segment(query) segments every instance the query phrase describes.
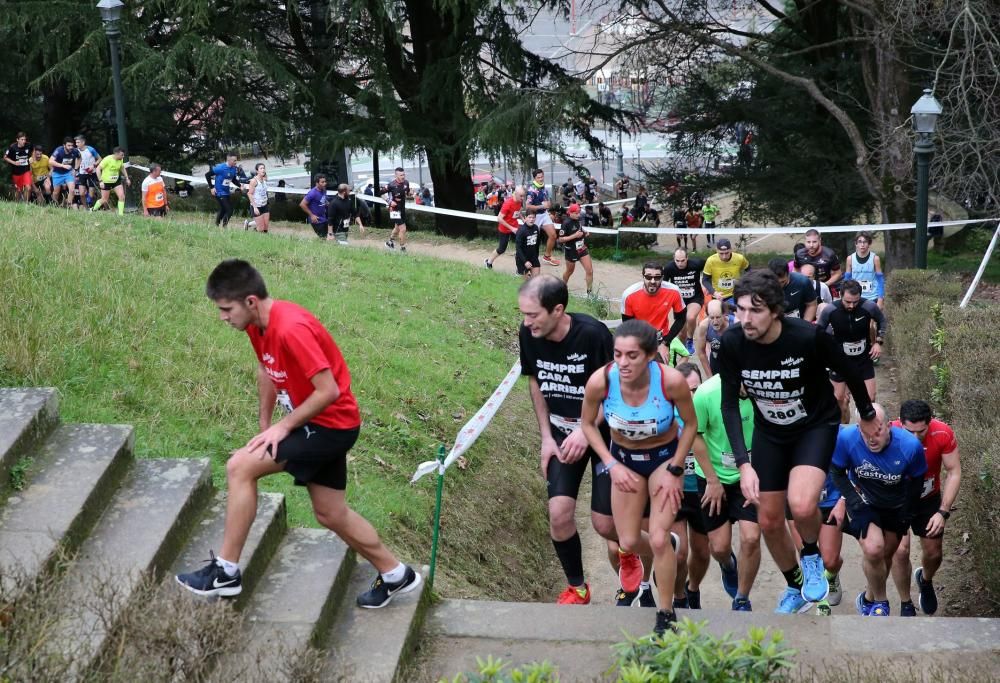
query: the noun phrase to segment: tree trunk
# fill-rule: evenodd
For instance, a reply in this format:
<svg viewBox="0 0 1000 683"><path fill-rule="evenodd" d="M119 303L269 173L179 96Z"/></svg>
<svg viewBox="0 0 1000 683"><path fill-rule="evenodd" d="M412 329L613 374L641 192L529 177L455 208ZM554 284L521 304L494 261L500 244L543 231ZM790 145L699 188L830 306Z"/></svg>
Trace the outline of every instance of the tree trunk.
<svg viewBox="0 0 1000 683"><path fill-rule="evenodd" d="M428 160L431 177L434 183L435 206L470 212L475 212L474 196L468 161L468 155L463 146L443 146L435 151L428 150ZM435 214L435 227L437 232L445 236L472 239L477 236L477 220ZM448 149L455 150L449 153Z"/></svg>

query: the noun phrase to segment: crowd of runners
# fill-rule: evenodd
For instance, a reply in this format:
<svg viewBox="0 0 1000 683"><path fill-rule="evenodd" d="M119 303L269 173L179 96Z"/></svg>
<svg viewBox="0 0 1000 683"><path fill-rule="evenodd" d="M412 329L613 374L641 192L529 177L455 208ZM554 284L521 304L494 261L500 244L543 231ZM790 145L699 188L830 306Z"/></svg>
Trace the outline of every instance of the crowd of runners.
<svg viewBox="0 0 1000 683"><path fill-rule="evenodd" d="M916 616L911 596L911 572L921 611L928 616L938 611L933 579L942 562L942 536L959 491L961 473L956 436L921 397L905 400L894 416L876 401L875 369L887 331L881 262L871 250L873 235L862 231L844 265L813 229L788 261L781 258L753 271L727 239L718 239L714 255L698 262L679 247L670 263L646 262L641 280L622 294L621 323L614 331L588 315L569 312L566 278L530 276L519 291L521 367L527 377L541 437L541 471L548 484L550 534L567 582L560 604L588 604L591 600L574 512L583 475L590 471L592 524L607 543L609 562L620 578L617 605L657 607L655 629L661 633L675 621L677 608L700 609L700 587L712 558L720 564L723 585L735 611L747 611L761 559L761 537L788 585L776 599L775 612L793 614L813 609L826 616L842 599L843 535L855 537L861 550L866 586L859 586L854 606L863 616L890 616L886 585L890 575L901 599L897 615ZM921 540L922 564L913 572L910 563L910 532Z"/></svg>
<svg viewBox="0 0 1000 683"><path fill-rule="evenodd" d="M961 483L961 467L954 433L921 397L905 400L894 416L877 402L875 370L887 332L883 270L868 232L857 233L854 252L842 262L812 229L788 260L776 259L758 270L724 238L714 242L715 253L701 262L679 245L669 263L644 263L641 280L622 294L621 324L614 330L586 314L569 312L567 282L580 262L590 293L594 275L579 203L557 211L539 168L529 188L516 187L498 211L500 241L485 265L490 268L514 239L516 270L526 277L517 297L524 322L519 331L520 357L540 431L540 472L547 482L550 537L568 583L559 604L588 604L591 600L574 513L582 479L590 471L592 522L620 579L616 604L657 607L655 629L662 634L676 619L676 608L700 609L700 587L712 559L718 561L733 610L747 611L761 559L761 537L788 585L777 598L777 613L827 613L842 600L843 535L858 539L866 584L854 600L862 616L890 616L886 585L891 576L900 597L899 616L917 614L911 598L910 535L920 538L922 565L912 572L921 612L931 616L938 608L933 579L942 562L942 538ZM205 568L176 578L195 594L233 596L242 590L238 561L256 510L256 481L284 470L309 489L317 519L373 564L379 573L357 604L377 608L420 584L420 576L386 549L372 526L346 506L346 455L359 436L360 416L345 362L329 333L307 310L270 297L261 275L244 261L230 260L216 267L205 289L225 322L247 334L257 357L260 433L229 460L225 533L220 552ZM119 213L124 210L124 186L131 184L120 147L104 158L79 135L47 155L21 133L3 158L12 168L17 197L99 209L115 194ZM233 214L232 192L246 190L255 228L266 233L269 191L264 163L246 178L232 153L204 176L219 206L215 224L225 226ZM322 174L300 203L318 237L343 241L352 223L363 231L367 205L342 184L331 198ZM385 196L394 227L385 247L406 251L406 200L412 193L402 167L376 194ZM142 182L144 214L161 217L169 209L158 164ZM542 274L542 265L557 266L557 244L565 262L562 278Z"/></svg>

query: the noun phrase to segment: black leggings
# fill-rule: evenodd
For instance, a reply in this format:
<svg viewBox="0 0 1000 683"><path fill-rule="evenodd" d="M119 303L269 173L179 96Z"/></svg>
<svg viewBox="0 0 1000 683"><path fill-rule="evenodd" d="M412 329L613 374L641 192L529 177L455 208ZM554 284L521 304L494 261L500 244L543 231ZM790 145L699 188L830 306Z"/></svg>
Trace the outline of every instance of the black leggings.
<svg viewBox="0 0 1000 683"><path fill-rule="evenodd" d="M501 232L500 231L498 239L498 244L496 248L496 253L500 255L504 254L508 247L511 238L515 236L511 233Z"/></svg>
<svg viewBox="0 0 1000 683"><path fill-rule="evenodd" d="M216 226L222 225L223 227L227 226L230 219L233 213L233 207L230 196L227 195L223 196L216 195L215 198L220 207L216 215L215 222Z"/></svg>

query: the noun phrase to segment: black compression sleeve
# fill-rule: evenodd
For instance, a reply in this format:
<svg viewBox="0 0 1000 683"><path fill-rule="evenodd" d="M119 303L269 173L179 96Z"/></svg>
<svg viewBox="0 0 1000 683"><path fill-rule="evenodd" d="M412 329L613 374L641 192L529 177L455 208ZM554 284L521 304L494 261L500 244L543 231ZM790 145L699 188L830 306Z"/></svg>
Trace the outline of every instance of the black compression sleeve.
<svg viewBox="0 0 1000 683"><path fill-rule="evenodd" d="M861 418L867 420L874 417L875 412L863 378L857 365L850 361L832 335L828 334L817 326L815 338L818 352L821 358L826 358L830 364L830 367L843 377L851 393Z"/></svg>
<svg viewBox="0 0 1000 683"><path fill-rule="evenodd" d="M722 399L721 408L723 422L734 456L737 467L750 461L745 446L744 434L739 404L739 395L740 383L738 370L732 366L723 347L719 354Z"/></svg>
<svg viewBox="0 0 1000 683"><path fill-rule="evenodd" d="M205 177L207 182L210 187L213 186L215 174L213 172L211 168L206 172Z"/></svg>
<svg viewBox="0 0 1000 683"><path fill-rule="evenodd" d="M846 500L847 506L852 509L856 509L865 503L860 495L851 483L847 475L846 470L831 464L830 473L834 483L841 494Z"/></svg>
<svg viewBox="0 0 1000 683"><path fill-rule="evenodd" d="M709 295L714 295L714 288L712 284L712 278L707 274L703 273L701 281L704 287Z"/></svg>
<svg viewBox="0 0 1000 683"><path fill-rule="evenodd" d="M666 335L663 340L663 343L669 347L671 342L680 332L683 328L686 322L686 312L681 312L680 314L675 314L673 322Z"/></svg>
<svg viewBox="0 0 1000 683"><path fill-rule="evenodd" d="M877 330L877 337L884 338L888 326L887 319L875 302L865 300L863 305L864 309L869 313L876 322Z"/></svg>

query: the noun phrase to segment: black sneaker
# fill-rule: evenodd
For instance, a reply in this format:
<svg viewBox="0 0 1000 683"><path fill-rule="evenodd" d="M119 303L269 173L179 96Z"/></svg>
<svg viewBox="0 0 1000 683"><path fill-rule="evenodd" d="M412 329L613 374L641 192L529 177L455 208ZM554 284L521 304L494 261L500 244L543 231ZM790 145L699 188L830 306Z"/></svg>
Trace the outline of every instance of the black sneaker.
<svg viewBox="0 0 1000 683"><path fill-rule="evenodd" d="M700 591L691 591L688 587L687 583L685 583L685 594L689 609L702 609L700 598Z"/></svg>
<svg viewBox="0 0 1000 683"><path fill-rule="evenodd" d="M205 567L195 572L176 575L175 580L186 589L198 595L207 596L232 597L239 595L242 590L241 574L239 569L233 577L227 574L212 552L210 550L210 557Z"/></svg>
<svg viewBox="0 0 1000 683"><path fill-rule="evenodd" d="M357 606L364 608L375 609L383 607L388 604L395 595L412 591L418 587L422 580L420 574L415 572L411 567L407 566L403 579L395 583L389 583L383 580L381 574L377 575L369 590L357 596Z"/></svg>
<svg viewBox="0 0 1000 683"><path fill-rule="evenodd" d="M668 628L673 629L677 620L674 611L657 610L656 617L656 624L654 630L654 634L661 636L666 632Z"/></svg>
<svg viewBox="0 0 1000 683"><path fill-rule="evenodd" d="M639 596L640 592L639 590L632 592L627 592L623 589L619 588L616 594L616 606L623 607L631 607Z"/></svg>
<svg viewBox="0 0 1000 683"><path fill-rule="evenodd" d="M673 609L683 608L684 609L689 609L689 603L687 598L674 597L672 605Z"/></svg>
<svg viewBox="0 0 1000 683"><path fill-rule="evenodd" d="M923 578L923 567L918 567L914 573L914 578L919 590L918 603L921 611L927 615L932 615L938 610L938 602L935 590L931 581L925 581Z"/></svg>
<svg viewBox="0 0 1000 683"><path fill-rule="evenodd" d="M407 251L407 249L405 245L401 245L400 248L400 252L402 253L406 253Z"/></svg>
<svg viewBox="0 0 1000 683"><path fill-rule="evenodd" d="M385 242L385 246L389 249L395 249L395 244L394 240L390 239Z"/></svg>
<svg viewBox="0 0 1000 683"><path fill-rule="evenodd" d="M648 587L644 589L640 589L638 603L640 607L653 608L657 607L655 600L652 587Z"/></svg>

